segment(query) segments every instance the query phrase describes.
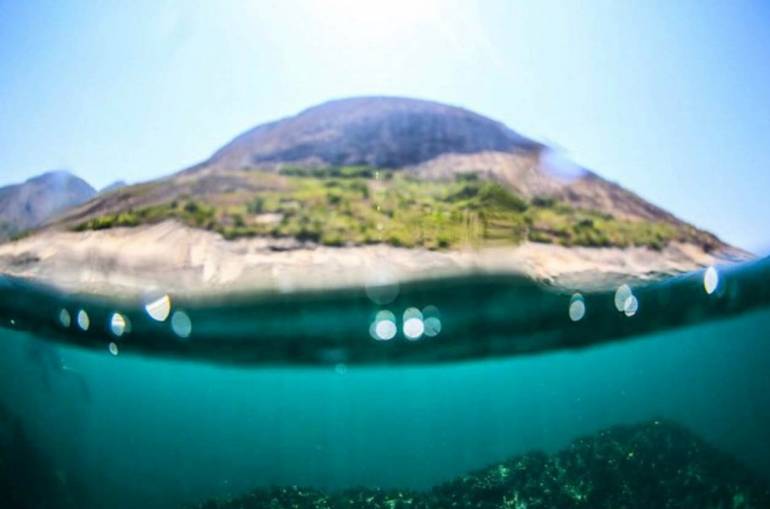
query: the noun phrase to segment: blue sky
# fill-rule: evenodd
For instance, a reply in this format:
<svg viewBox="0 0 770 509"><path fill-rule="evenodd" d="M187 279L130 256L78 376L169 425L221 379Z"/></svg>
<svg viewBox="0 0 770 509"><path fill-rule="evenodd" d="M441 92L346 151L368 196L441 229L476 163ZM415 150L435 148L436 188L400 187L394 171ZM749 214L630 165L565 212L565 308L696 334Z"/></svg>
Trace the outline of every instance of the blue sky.
<svg viewBox="0 0 770 509"><path fill-rule="evenodd" d="M135 182L169 173L201 160L243 130L331 98L375 94L414 96L460 105L492 117L529 136L559 146L570 158L731 242L754 251L770 252L770 2L697 1L553 2L396 0L380 3L346 0L308 2L235 0L215 2L140 0L132 2L0 1L0 185L21 180L51 168L68 168L99 187L119 178Z"/></svg>

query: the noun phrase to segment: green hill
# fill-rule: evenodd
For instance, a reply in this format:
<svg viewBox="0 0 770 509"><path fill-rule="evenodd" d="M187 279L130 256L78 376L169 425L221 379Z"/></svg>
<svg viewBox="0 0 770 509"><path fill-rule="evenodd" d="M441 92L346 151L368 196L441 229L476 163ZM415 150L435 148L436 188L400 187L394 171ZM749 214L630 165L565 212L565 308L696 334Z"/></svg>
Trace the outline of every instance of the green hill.
<svg viewBox="0 0 770 509"><path fill-rule="evenodd" d="M520 243L526 240L573 246L645 246L659 249L672 240L699 242L706 240L694 230L663 222L620 219L597 210L579 209L559 200L546 197L525 198L495 181L482 179L475 173L458 174L452 181L433 181L394 171L363 166L347 166L316 169L284 168L278 172L252 171L247 175L252 191L236 190L208 195L203 199L192 196L181 196L170 201L96 216L73 226L78 230L95 230L121 226L130 227L174 218L190 226L216 231L229 239L258 236L289 237L335 246L384 243L396 246L441 249L488 243Z"/></svg>
<svg viewBox="0 0 770 509"><path fill-rule="evenodd" d="M66 215L56 226L79 231L145 225L173 218L189 226L218 232L228 239L248 237L292 238L333 247L381 243L395 246L450 249L491 244L518 244L528 241L574 246L643 246L659 250L675 240L695 245L706 253L728 247L712 235L682 221L631 192L583 168L559 168L547 147L521 136L504 125L461 108L421 100L380 97L368 97L331 101L288 118L254 127L214 153L210 159L167 178L106 192Z"/></svg>

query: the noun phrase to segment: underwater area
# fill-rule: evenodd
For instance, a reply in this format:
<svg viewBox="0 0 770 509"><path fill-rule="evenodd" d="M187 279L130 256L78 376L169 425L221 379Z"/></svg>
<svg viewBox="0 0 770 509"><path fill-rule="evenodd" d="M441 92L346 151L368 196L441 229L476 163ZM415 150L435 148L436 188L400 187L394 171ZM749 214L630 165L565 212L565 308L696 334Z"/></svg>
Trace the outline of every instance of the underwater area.
<svg viewBox="0 0 770 509"><path fill-rule="evenodd" d="M21 280L0 278L0 505L9 508L223 508L666 507L729 508L770 507L770 263L767 259L640 284L578 294L542 286L518 277L486 274L341 290L186 299L159 293L135 301L66 294Z"/></svg>

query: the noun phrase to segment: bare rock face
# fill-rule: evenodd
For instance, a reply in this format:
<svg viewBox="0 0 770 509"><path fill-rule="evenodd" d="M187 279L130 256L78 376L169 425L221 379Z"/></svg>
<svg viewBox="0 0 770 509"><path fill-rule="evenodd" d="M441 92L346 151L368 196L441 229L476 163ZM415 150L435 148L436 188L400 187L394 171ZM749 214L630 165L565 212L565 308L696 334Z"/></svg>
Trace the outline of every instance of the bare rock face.
<svg viewBox="0 0 770 509"><path fill-rule="evenodd" d="M208 164L217 167L237 168L253 166L263 163L313 161L328 165L354 165L363 164L387 168L399 168L420 163L445 153L474 153L484 151L518 152L535 150L539 145L527 139L495 121L463 109L433 102L406 98L362 97L332 101L308 109L293 117L262 125L242 134L214 154Z"/></svg>
<svg viewBox="0 0 770 509"><path fill-rule="evenodd" d="M6 238L11 235L40 225L57 214L69 208L83 203L93 197L97 193L88 183L66 171L53 171L32 178L21 184L12 185L0 188L0 239Z"/></svg>

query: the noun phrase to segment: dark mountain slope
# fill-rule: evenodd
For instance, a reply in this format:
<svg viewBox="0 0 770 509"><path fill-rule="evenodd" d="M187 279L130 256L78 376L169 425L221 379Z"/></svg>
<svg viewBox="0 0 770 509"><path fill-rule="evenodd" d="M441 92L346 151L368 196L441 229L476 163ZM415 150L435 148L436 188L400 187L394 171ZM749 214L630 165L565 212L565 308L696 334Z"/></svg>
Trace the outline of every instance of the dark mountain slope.
<svg viewBox="0 0 770 509"><path fill-rule="evenodd" d="M368 165L387 168L399 168L420 163L446 153L474 153L484 151L501 151L506 152L536 149L538 144L521 136L499 123L466 110L433 102L413 99L384 97L364 97L331 101L308 109L293 117L262 125L244 133L215 153L208 162L209 166L231 169L254 166L264 163L312 161L322 165Z"/></svg>

